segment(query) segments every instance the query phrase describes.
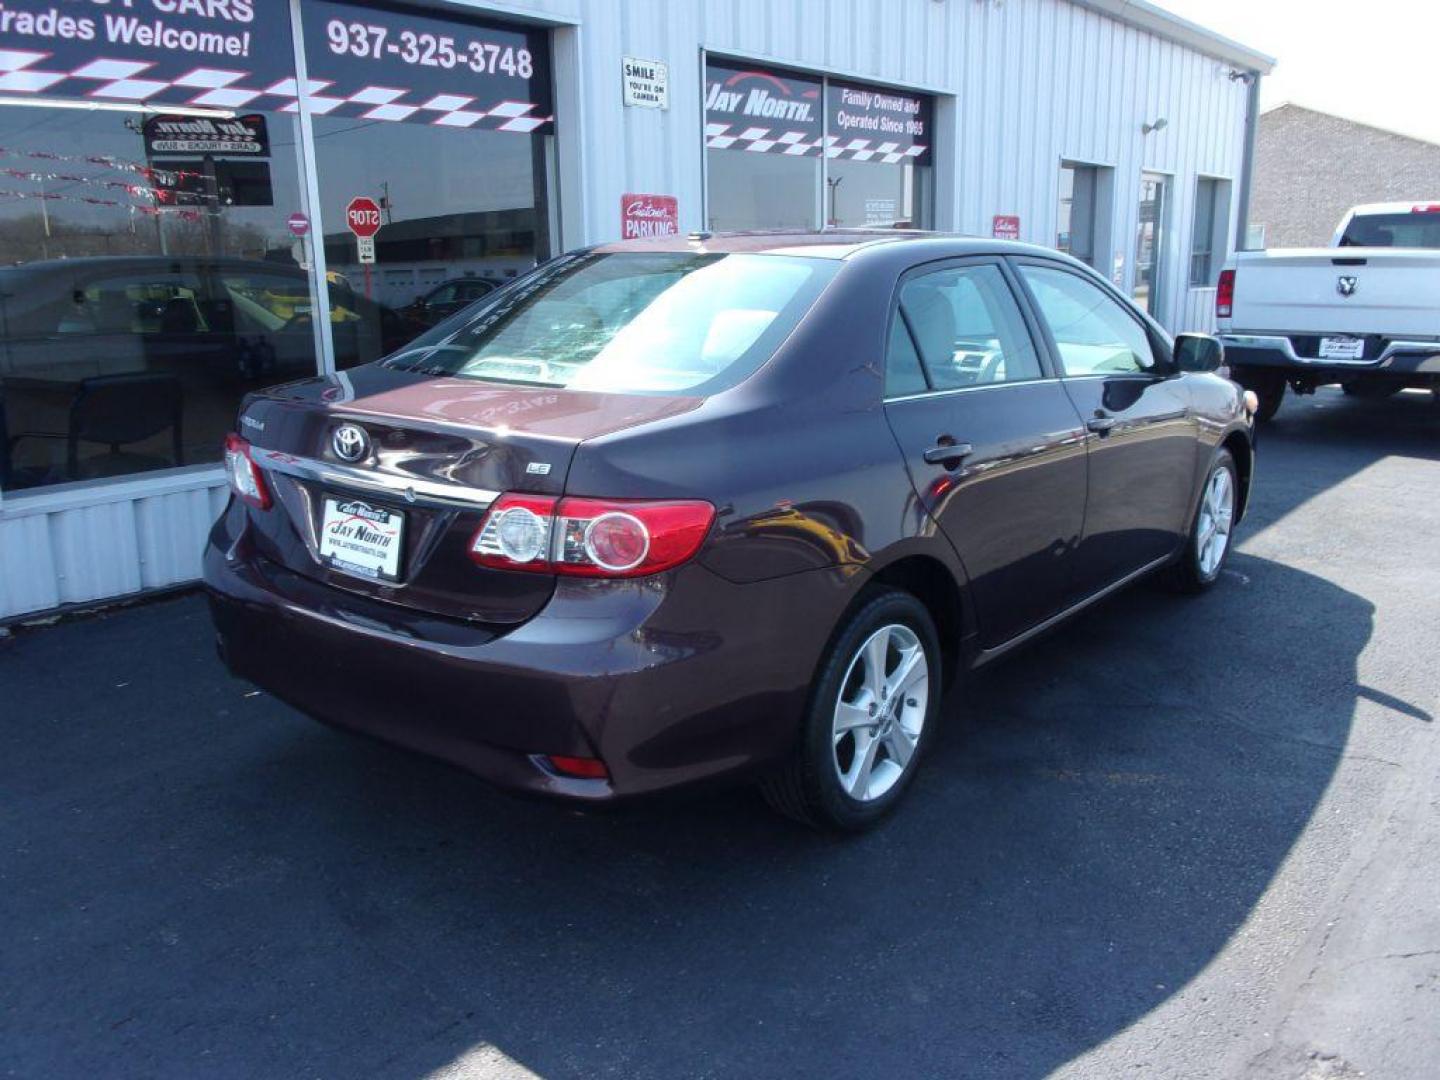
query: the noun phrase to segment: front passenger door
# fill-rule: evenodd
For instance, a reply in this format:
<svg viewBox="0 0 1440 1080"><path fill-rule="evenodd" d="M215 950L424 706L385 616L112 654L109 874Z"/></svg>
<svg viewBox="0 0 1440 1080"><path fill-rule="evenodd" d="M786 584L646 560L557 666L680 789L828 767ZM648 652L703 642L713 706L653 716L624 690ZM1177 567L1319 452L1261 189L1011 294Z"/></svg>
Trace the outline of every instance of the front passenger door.
<svg viewBox="0 0 1440 1080"><path fill-rule="evenodd" d="M1101 285L1074 269L1041 260L1024 260L1017 267L1049 335L1065 387L1087 427L1088 495L1084 532L1076 562L1077 598L1087 596L1176 551L1188 526L1198 441L1188 388L1174 371L1171 359L1136 313Z"/></svg>
<svg viewBox="0 0 1440 1080"><path fill-rule="evenodd" d="M968 575L982 647L993 649L1062 610L1072 589L1071 558L1083 524L1086 480L1083 427L1071 402L1045 365L1012 290L1010 276L998 260L970 259L921 268L903 278L890 328L885 410L921 502L958 553Z"/></svg>

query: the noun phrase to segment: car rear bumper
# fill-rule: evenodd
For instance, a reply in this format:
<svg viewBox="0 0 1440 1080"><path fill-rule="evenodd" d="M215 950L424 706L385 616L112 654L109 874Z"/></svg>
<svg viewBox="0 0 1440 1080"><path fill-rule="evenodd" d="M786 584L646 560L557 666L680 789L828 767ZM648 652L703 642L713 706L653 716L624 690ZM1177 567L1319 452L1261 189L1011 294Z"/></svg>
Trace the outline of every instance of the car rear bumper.
<svg viewBox="0 0 1440 1080"><path fill-rule="evenodd" d="M1385 339L1367 340L1366 357L1358 360L1345 361L1306 355L1288 335L1220 334L1225 350L1227 363L1232 366L1277 368L1310 373L1335 372L1337 380L1361 374L1413 375L1440 376L1440 342ZM1297 335L1300 339L1307 340L1317 335Z"/></svg>
<svg viewBox="0 0 1440 1080"><path fill-rule="evenodd" d="M231 671L320 721L361 732L454 763L508 789L589 801L604 801L758 772L783 757L793 743L820 651L851 590L839 573L816 571L737 586L694 564L655 578L621 582L560 579L551 601L534 619L508 631L432 616L338 590L254 555L243 534L244 514L231 511L216 524L204 558L204 576L221 653ZM600 758L610 774L606 781L564 777L547 767L545 755Z"/></svg>

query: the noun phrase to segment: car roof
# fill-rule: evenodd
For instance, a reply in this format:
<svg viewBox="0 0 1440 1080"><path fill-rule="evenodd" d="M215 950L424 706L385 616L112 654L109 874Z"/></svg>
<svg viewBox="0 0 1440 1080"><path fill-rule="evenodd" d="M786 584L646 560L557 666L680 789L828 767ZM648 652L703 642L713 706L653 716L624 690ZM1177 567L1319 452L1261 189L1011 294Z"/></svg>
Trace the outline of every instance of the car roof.
<svg viewBox="0 0 1440 1080"><path fill-rule="evenodd" d="M815 257L845 260L867 250L902 245L915 248L930 258L972 254L1014 254L1058 256L1055 250L1029 244L961 234L902 229L833 229L814 231L767 231L702 233L604 243L589 249L600 253L689 252L722 253L753 253Z"/></svg>

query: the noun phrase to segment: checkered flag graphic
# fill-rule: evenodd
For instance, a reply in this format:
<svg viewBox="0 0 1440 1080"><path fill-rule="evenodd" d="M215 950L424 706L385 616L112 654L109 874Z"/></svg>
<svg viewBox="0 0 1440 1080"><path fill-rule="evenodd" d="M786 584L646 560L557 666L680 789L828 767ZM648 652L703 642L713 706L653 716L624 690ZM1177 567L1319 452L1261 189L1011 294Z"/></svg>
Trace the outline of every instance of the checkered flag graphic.
<svg viewBox="0 0 1440 1080"><path fill-rule="evenodd" d="M154 62L99 58L71 70L49 70L42 66L49 53L0 49L0 93L31 94L44 93L138 103L164 99L167 104L224 109L252 108L290 113L298 112L299 87L293 76L266 86L245 85L250 72L201 66L168 81L148 76ZM553 117L537 114L537 104L510 100L478 106L476 97L458 94L438 94L423 100L410 100L411 91L407 88L367 85L348 93L336 90L333 81L312 79L305 85L311 110L314 115L341 115L373 120L427 122L431 125L530 133L553 121Z"/></svg>

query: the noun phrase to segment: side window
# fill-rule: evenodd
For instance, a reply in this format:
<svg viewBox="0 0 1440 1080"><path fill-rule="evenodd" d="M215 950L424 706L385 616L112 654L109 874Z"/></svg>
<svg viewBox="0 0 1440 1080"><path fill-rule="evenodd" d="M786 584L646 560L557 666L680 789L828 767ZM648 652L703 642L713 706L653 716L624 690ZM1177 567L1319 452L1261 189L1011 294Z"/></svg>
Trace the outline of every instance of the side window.
<svg viewBox="0 0 1440 1080"><path fill-rule="evenodd" d="M56 329L62 334L115 334L156 335L207 332L211 329L203 311L201 288L197 277L163 271L147 273L142 267L133 273L91 280L84 288L73 290L72 301Z"/></svg>
<svg viewBox="0 0 1440 1080"><path fill-rule="evenodd" d="M1037 353L1002 271L992 263L937 271L909 281L901 290L900 305L914 333L922 364L936 390L1041 378L1042 373Z"/></svg>
<svg viewBox="0 0 1440 1080"><path fill-rule="evenodd" d="M1055 339L1065 374L1069 376L1120 373L1148 373L1156 370L1156 358L1148 335L1140 323L1118 302L1094 284L1063 270L1022 264L1019 269L1034 295L1039 308Z"/></svg>
<svg viewBox="0 0 1440 1080"><path fill-rule="evenodd" d="M885 396L894 397L926 392L928 387L913 340L903 320L898 314L892 321L887 351L885 385Z"/></svg>

